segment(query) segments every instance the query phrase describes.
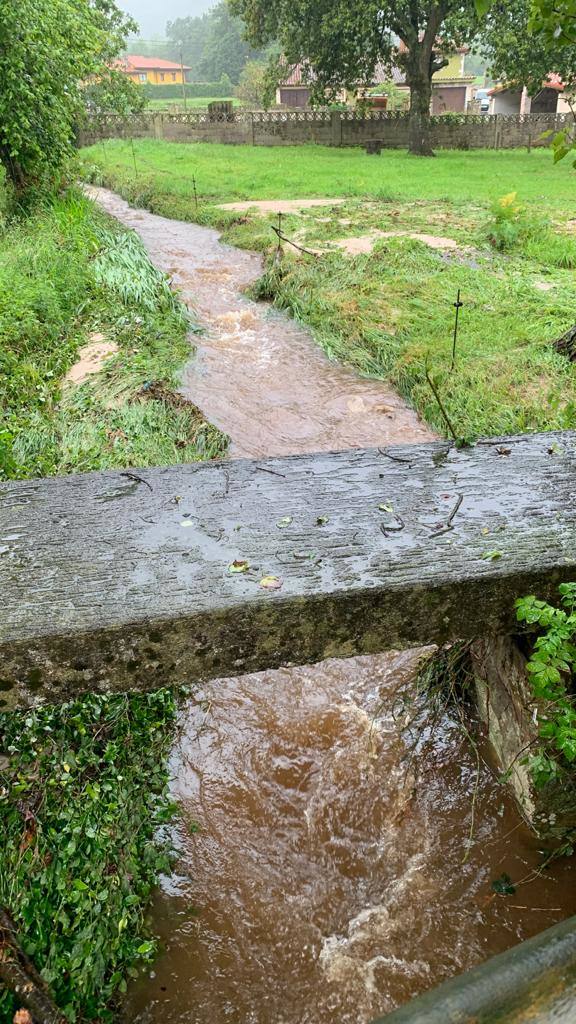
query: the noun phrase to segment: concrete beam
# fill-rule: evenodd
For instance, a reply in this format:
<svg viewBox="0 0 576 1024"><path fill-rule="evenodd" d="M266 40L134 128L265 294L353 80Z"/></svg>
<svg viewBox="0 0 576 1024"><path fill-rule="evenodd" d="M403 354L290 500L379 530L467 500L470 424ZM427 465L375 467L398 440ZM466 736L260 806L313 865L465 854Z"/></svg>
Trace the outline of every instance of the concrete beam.
<svg viewBox="0 0 576 1024"><path fill-rule="evenodd" d="M576 432L494 439L461 451L447 443L254 461L235 461L4 483L0 485L0 700L4 709L65 700L85 690L113 691L152 688L298 663L506 631L514 624L514 597L532 592L551 597L558 583L576 578ZM263 590L259 581L270 574L283 580L280 590ZM232 574L227 567L236 560L249 562L248 572Z"/></svg>
<svg viewBox="0 0 576 1024"><path fill-rule="evenodd" d="M478 967L445 982L372 1024L572 1024L576 1019L576 918L572 917L501 954L486 961Z"/></svg>

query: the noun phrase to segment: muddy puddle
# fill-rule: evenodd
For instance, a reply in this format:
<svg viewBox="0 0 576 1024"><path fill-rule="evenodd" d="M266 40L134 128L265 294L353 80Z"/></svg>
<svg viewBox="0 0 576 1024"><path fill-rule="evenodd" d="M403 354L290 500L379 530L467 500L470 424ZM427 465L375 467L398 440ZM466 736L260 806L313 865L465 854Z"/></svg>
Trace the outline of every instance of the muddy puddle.
<svg viewBox="0 0 576 1024"><path fill-rule="evenodd" d="M472 747L455 715L422 703L415 695L414 676L422 652L412 651L218 680L196 694L183 711L180 736L172 753L172 791L182 810L172 835L179 856L174 874L163 880L152 909L151 924L162 940L162 952L150 971L131 986L122 1017L133 1024L364 1024L445 979L576 912L575 866L568 860L539 875L539 845L522 824L482 750ZM359 379L324 358L304 329L239 294L261 272L259 257L219 244L217 232L132 210L114 195L97 189L98 201L141 235L157 265L168 271L197 311L207 333L198 339L198 356L186 370L184 388L208 418L232 436L231 455L262 455L424 440L431 435L396 395L379 383ZM497 897L491 883L505 873L521 883L513 896Z"/></svg>

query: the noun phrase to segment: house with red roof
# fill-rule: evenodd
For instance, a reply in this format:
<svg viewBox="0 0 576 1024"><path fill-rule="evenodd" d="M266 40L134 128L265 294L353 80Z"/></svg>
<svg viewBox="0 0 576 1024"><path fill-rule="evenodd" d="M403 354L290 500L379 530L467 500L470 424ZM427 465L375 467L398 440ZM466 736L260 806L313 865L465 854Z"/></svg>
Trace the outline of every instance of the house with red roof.
<svg viewBox="0 0 576 1024"><path fill-rule="evenodd" d="M183 81L187 81L187 75L191 68L184 65L159 58L142 56L130 54L124 57L119 63L119 67L135 82L142 84L160 85L165 84L182 84Z"/></svg>
<svg viewBox="0 0 576 1024"><path fill-rule="evenodd" d="M558 74L551 72L542 83L542 88L533 96L529 96L527 88L513 83L500 83L488 91L490 99L490 113L495 114L566 113L570 112L570 106L563 82Z"/></svg>
<svg viewBox="0 0 576 1024"><path fill-rule="evenodd" d="M463 48L456 53L450 56L447 65L433 76L432 87L431 114L440 114L448 112L464 112L470 108L473 96L474 76L465 74L464 62L468 49ZM352 92L342 91L336 98L343 102L354 102L359 99L367 99L374 107L386 109L386 85L391 81L406 98L406 107L409 106L409 89L403 71L394 66L391 74L378 65L371 83ZM290 72L277 88L276 101L279 105L300 108L309 106L311 94L311 82L314 76L312 71L301 64L290 68ZM370 95L380 84L382 88L382 92ZM405 45L400 43L399 52L405 51Z"/></svg>

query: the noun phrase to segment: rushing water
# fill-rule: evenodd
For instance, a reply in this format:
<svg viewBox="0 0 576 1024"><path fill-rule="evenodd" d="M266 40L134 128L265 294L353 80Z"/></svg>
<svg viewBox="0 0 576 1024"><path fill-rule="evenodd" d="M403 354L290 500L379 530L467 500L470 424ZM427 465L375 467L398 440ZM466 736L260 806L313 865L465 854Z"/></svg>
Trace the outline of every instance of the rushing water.
<svg viewBox="0 0 576 1024"><path fill-rule="evenodd" d="M163 938L163 951L151 972L131 986L124 1015L131 1022L161 1024L362 1024L443 980L576 911L573 863L565 862L544 875L533 874L541 860L537 846L484 757L469 741L455 712L436 710L415 697L414 674L421 652L411 651L215 681L186 706L172 760L173 792L183 811L173 836L180 856L175 874L164 880L153 907L153 926ZM111 193L96 190L98 201L125 223L139 231L157 265L170 272L207 329L185 374L184 390L211 420L232 436L231 455L264 455L423 440L432 436L400 399L381 383L360 379L322 356L304 328L239 294L262 270L259 257L220 244L217 232L135 211ZM494 895L490 883L504 872L523 883L510 898Z"/></svg>

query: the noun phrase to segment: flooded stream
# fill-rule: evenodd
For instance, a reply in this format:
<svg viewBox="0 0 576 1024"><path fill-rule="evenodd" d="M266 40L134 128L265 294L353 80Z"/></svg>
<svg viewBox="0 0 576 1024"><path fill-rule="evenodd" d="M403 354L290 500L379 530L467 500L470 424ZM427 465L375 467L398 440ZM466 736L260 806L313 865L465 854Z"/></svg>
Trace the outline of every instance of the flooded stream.
<svg viewBox="0 0 576 1024"><path fill-rule="evenodd" d="M172 757L173 792L182 809L173 836L179 857L174 875L163 880L152 910L152 926L161 937L163 951L150 972L132 985L124 1010L125 1020L142 1024L363 1024L454 974L576 912L575 867L561 862L545 875L533 874L541 860L537 842L522 824L484 754L470 743L453 712L436 710L415 697L414 676L422 652L410 651L215 681L186 705ZM141 235L156 265L169 272L206 329L185 375L183 389L211 421L232 436L231 456L257 456L426 440L431 433L390 389L329 362L302 327L239 293L262 272L259 257L221 244L215 231L133 210L112 193L93 189L100 204ZM504 873L525 882L507 899L493 894L490 883Z"/></svg>

